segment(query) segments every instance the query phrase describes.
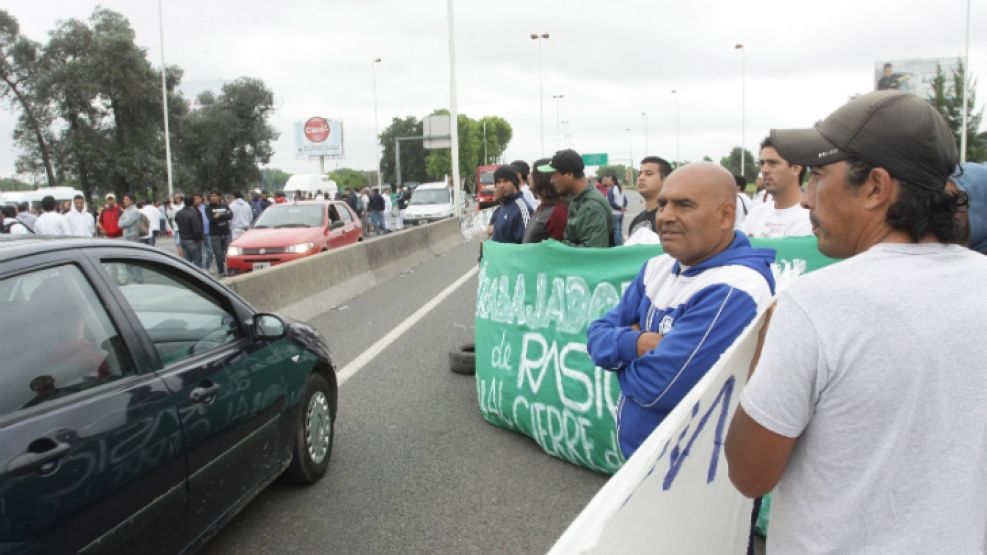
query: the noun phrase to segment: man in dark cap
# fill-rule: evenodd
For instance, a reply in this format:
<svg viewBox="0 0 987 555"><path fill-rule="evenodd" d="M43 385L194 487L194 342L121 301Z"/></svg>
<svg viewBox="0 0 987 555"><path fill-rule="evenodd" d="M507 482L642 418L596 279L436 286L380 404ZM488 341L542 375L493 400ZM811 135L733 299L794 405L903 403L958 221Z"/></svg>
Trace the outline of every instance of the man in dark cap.
<svg viewBox="0 0 987 555"><path fill-rule="evenodd" d="M768 552L787 553L930 553L981 552L987 533L987 473L983 464L987 459L987 343L957 339L978 336L987 325L987 258L955 244L957 196L944 189L958 159L954 137L945 120L921 97L894 91L881 91L858 96L811 129L771 131L771 139L779 154L793 164L809 166L813 172L801 202L808 211L822 253L846 260L803 276L781 294L750 381L744 389L725 444L731 479L741 492L754 498L774 489Z"/></svg>
<svg viewBox="0 0 987 555"><path fill-rule="evenodd" d="M565 244L576 247L613 247L613 215L607 199L594 187L589 186L584 174L584 163L581 156L574 150L568 149L559 151L553 157L551 163L537 168L539 172L552 173L552 184L560 194L569 198L568 218L565 233Z"/></svg>
<svg viewBox="0 0 987 555"><path fill-rule="evenodd" d="M513 166L505 165L499 167L494 173L495 199L502 204L494 214L492 240L497 242L522 244L525 228L528 224L534 211L525 200L519 189L520 177Z"/></svg>

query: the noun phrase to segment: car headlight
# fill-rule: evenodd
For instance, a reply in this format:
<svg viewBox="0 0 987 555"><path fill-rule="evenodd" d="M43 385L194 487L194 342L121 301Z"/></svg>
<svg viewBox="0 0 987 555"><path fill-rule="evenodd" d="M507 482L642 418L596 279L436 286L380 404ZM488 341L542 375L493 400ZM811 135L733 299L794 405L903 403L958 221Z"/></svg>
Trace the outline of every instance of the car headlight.
<svg viewBox="0 0 987 555"><path fill-rule="evenodd" d="M229 246L226 255L229 256L240 256L243 254L243 250L239 247L233 246Z"/></svg>
<svg viewBox="0 0 987 555"><path fill-rule="evenodd" d="M308 242L307 243L303 243L291 245L286 248L285 252L289 254L302 254L306 253L310 251L315 247L314 243Z"/></svg>

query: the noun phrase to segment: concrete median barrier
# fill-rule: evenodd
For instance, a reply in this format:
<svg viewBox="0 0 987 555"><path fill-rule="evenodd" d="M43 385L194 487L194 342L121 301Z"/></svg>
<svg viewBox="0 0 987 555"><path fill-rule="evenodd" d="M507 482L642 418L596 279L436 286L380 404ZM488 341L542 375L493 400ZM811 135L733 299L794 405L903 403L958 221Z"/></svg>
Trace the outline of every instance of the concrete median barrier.
<svg viewBox="0 0 987 555"><path fill-rule="evenodd" d="M260 271L225 279L225 283L259 310L280 313L292 318L307 320L362 293L380 283L397 277L401 272L447 251L464 242L458 219L451 218L436 223L414 227L371 241L367 241L332 250Z"/></svg>

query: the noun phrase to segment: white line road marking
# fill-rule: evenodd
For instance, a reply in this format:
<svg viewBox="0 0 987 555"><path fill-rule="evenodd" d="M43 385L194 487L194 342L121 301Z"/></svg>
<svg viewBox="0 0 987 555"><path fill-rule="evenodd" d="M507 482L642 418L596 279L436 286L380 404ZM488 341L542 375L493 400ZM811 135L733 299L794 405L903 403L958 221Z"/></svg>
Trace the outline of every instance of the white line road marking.
<svg viewBox="0 0 987 555"><path fill-rule="evenodd" d="M337 374L337 382L339 386L343 384L388 347L420 320L478 272L478 266L477 265L446 288L371 346L355 359L342 368Z"/></svg>

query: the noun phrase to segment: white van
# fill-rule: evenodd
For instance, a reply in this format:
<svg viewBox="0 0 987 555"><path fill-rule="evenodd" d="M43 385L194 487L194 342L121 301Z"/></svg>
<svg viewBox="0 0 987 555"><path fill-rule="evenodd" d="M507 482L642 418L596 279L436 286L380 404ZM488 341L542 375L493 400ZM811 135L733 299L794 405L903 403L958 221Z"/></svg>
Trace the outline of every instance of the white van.
<svg viewBox="0 0 987 555"><path fill-rule="evenodd" d="M297 191L314 195L321 191L326 200L332 200L338 191L338 187L335 181L331 180L328 176L321 174L294 174L288 179L283 188L286 197L289 201L294 200L294 196Z"/></svg>
<svg viewBox="0 0 987 555"><path fill-rule="evenodd" d="M455 213L453 196L451 188L444 182L433 182L419 185L413 190L409 205L405 212L404 218L406 222L416 224L432 222L453 216Z"/></svg>
<svg viewBox="0 0 987 555"><path fill-rule="evenodd" d="M15 206L20 203L27 202L33 210L39 211L41 200L46 196L53 196L59 208L64 201L71 201L77 195L83 195L82 191L69 187L46 187L35 190L0 192L0 205L6 205Z"/></svg>

